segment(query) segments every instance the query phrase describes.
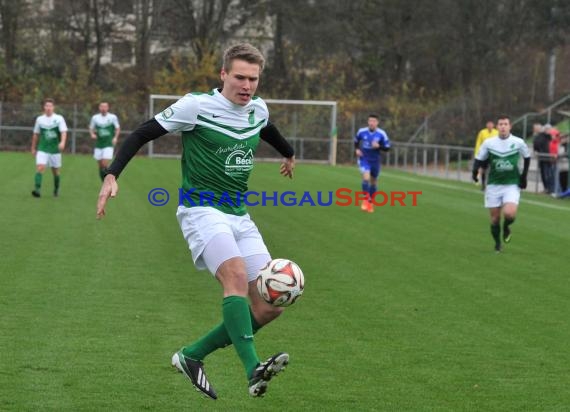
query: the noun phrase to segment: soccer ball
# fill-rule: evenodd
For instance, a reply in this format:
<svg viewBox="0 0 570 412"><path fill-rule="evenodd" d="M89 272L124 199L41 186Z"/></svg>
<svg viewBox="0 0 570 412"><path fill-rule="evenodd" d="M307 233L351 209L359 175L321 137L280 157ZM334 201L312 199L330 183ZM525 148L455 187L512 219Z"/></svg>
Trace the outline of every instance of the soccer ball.
<svg viewBox="0 0 570 412"><path fill-rule="evenodd" d="M304 289L304 277L303 273L297 264L290 260L286 259L274 259L267 264L259 273L257 280L257 288L261 297L267 302L274 306L283 307L292 305L302 294Z"/></svg>

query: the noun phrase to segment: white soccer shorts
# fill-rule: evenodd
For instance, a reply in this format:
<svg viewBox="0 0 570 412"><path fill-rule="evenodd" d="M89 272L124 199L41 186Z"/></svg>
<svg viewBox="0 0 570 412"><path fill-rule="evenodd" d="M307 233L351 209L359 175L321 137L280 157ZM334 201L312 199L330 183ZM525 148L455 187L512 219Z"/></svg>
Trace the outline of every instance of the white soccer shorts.
<svg viewBox="0 0 570 412"><path fill-rule="evenodd" d="M48 167L55 168L61 168L62 164L62 158L61 153L54 154L41 151L37 151L36 156L36 165L44 165Z"/></svg>
<svg viewBox="0 0 570 412"><path fill-rule="evenodd" d="M496 185L492 184L486 186L485 193L485 208L494 208L503 206L506 203L513 203L518 205L520 198L520 188L516 185L512 184L510 185Z"/></svg>
<svg viewBox="0 0 570 412"><path fill-rule="evenodd" d="M95 148L94 151L94 159L97 160L103 160L101 159L111 160L113 157L114 152L114 148L112 147L107 147L103 148Z"/></svg>
<svg viewBox="0 0 570 412"><path fill-rule="evenodd" d="M255 224L251 219L249 215L239 216L224 213L212 207L191 207L179 206L176 215L185 240L189 246L195 266L200 270L208 269L214 276L221 264L230 258L241 257L245 260L248 282L256 279L259 271L272 259Z"/></svg>

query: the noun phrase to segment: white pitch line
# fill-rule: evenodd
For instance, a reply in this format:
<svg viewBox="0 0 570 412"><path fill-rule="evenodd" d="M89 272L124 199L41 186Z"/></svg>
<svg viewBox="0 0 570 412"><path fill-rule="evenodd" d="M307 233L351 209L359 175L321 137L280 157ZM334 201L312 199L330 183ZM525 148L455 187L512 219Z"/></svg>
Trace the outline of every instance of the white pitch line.
<svg viewBox="0 0 570 412"><path fill-rule="evenodd" d="M422 180L422 184L427 184L432 186L437 187L470 193L477 194L475 193L481 194L481 190L474 190L455 186L443 183L434 182L427 180ZM523 204L529 204L546 208L557 210L566 211L570 211L570 208L562 206L548 204L524 198ZM418 179L410 177L401 176L389 173L384 172L383 174L393 178L399 179L412 182L418 182Z"/></svg>

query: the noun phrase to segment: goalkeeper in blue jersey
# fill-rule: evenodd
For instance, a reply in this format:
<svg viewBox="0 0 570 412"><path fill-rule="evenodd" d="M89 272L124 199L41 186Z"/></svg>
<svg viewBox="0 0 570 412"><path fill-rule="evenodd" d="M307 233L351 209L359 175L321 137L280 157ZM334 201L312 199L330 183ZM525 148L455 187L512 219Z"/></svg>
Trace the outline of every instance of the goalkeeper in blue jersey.
<svg viewBox="0 0 570 412"><path fill-rule="evenodd" d="M371 213L374 211L372 197L377 189L377 181L381 167L381 160L380 151L388 152L390 148L390 141L386 132L382 129L378 127L379 123L379 116L371 113L368 117L368 126L363 128L359 129L354 139L355 151L358 160L358 164L362 177L362 191L368 193L367 199L363 201L361 208L363 211Z"/></svg>

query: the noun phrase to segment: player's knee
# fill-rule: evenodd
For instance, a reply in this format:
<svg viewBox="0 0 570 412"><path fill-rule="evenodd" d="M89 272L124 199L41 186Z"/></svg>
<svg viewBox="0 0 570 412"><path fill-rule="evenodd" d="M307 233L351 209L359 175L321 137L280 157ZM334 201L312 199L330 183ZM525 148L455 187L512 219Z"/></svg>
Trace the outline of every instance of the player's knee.
<svg viewBox="0 0 570 412"><path fill-rule="evenodd" d="M224 295L229 296L233 295L240 296L247 296L248 290L247 274L244 268L236 266L225 266L222 264L216 274L216 276L222 285L224 290Z"/></svg>
<svg viewBox="0 0 570 412"><path fill-rule="evenodd" d="M36 171L40 173L43 173L45 170L45 165L37 165L36 167Z"/></svg>
<svg viewBox="0 0 570 412"><path fill-rule="evenodd" d="M505 219L514 220L516 216L516 211L505 211L504 213L504 217Z"/></svg>
<svg viewBox="0 0 570 412"><path fill-rule="evenodd" d="M256 320L259 324L264 325L272 321L278 317L282 314L285 309L281 307L277 307L263 303L265 304L260 304L253 307L252 308L253 313Z"/></svg>

